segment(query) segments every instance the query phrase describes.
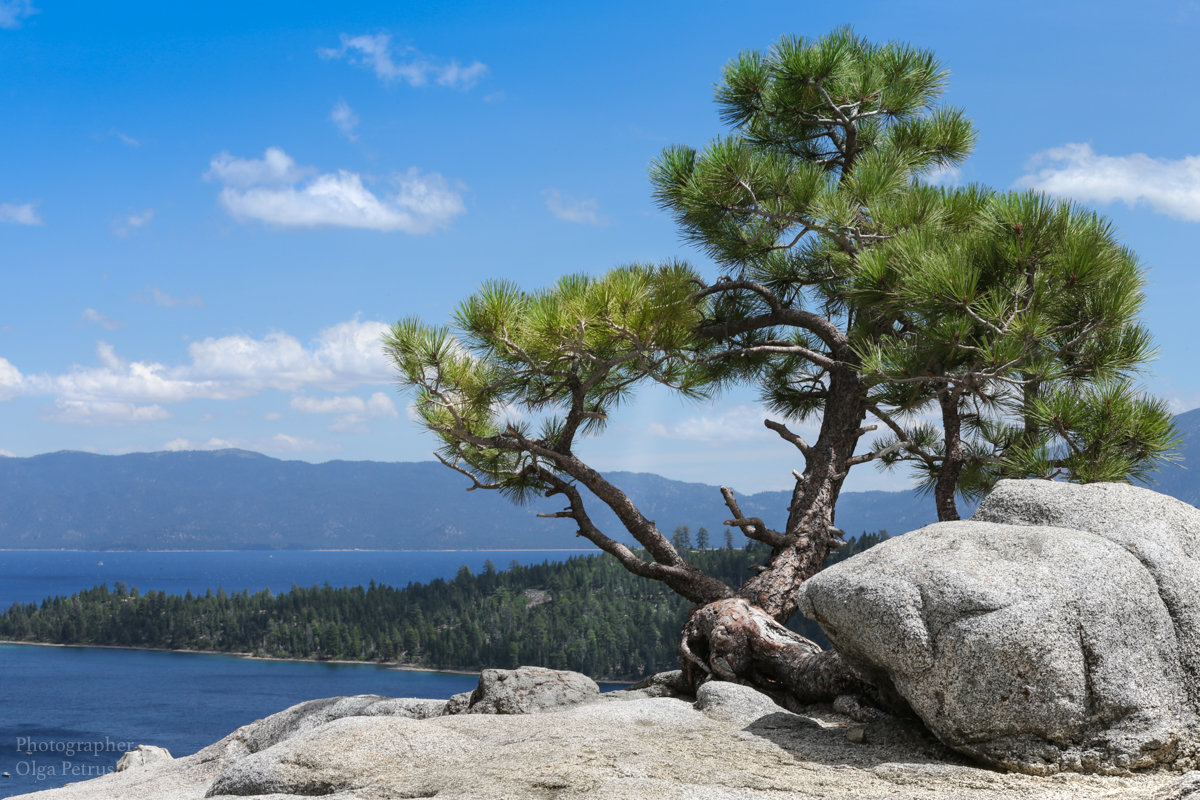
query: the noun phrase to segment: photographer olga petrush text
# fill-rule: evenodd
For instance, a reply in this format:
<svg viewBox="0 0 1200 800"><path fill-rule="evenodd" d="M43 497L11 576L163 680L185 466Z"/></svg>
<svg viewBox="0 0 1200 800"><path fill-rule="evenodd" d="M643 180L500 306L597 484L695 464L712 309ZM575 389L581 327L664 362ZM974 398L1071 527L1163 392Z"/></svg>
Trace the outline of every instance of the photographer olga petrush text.
<svg viewBox="0 0 1200 800"><path fill-rule="evenodd" d="M84 779L96 777L114 772L117 758L136 747L134 742L112 740L107 734L103 739L85 740L68 740L50 739L21 736L16 737L16 750L21 757L14 766L14 772L21 777L31 777L38 781L60 777Z"/></svg>

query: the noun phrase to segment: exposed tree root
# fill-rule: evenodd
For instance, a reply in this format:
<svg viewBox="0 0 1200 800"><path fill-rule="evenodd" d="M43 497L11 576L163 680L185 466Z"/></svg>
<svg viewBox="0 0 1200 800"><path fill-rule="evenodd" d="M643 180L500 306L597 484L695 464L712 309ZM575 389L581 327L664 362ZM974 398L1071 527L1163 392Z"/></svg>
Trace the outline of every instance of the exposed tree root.
<svg viewBox="0 0 1200 800"><path fill-rule="evenodd" d="M682 632L679 655L685 679L694 688L708 680L723 680L752 686L771 695L788 709L819 702L833 702L836 710L862 722L886 716L876 690L835 651L822 650L817 644L791 631L774 620L768 613L740 598L728 598L704 605L693 611Z"/></svg>

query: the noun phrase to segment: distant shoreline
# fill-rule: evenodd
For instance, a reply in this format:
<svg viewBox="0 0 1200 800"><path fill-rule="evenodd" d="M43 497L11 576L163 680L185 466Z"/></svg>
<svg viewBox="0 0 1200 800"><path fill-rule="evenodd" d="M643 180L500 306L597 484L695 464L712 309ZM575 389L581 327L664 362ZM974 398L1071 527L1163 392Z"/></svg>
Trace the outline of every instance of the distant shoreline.
<svg viewBox="0 0 1200 800"><path fill-rule="evenodd" d="M127 646L115 645L38 642L0 639L0 645L15 645L43 647L108 649L130 651L159 652L233 656L248 660L289 662L323 664L343 664L373 666L396 670L461 675L480 675L478 671L430 668L411 664L399 664L371 661L360 661L341 659L312 659L264 657L245 652Z"/></svg>
<svg viewBox="0 0 1200 800"><path fill-rule="evenodd" d="M480 676L480 671L448 669L436 669L413 664L393 663L339 659L310 659L265 657L242 652L144 647L91 644L76 644L23 641L0 639L0 645L11 645L84 649L88 648L133 651L179 653L221 656L232 656L248 660L271 662L287 662L321 664L337 664L371 666L400 671L467 676ZM610 685L632 685L635 681L594 679L597 684Z"/></svg>
<svg viewBox="0 0 1200 800"><path fill-rule="evenodd" d="M460 549L399 549L377 548L291 549L149 549L125 550L104 550L65 548L0 548L0 552L62 552L85 553L265 553L269 554L284 553L351 552L374 553L378 552L399 553L491 553L556 552L601 553L605 552L597 548L506 548L486 549L482 548Z"/></svg>

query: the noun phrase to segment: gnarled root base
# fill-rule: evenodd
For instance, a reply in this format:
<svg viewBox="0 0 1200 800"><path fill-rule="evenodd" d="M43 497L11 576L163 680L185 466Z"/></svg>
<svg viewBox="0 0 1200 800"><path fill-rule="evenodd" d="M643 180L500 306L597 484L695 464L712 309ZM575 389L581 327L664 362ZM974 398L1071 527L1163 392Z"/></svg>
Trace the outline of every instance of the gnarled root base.
<svg viewBox="0 0 1200 800"><path fill-rule="evenodd" d="M740 598L728 598L695 609L684 627L679 648L679 656L685 679L694 688L708 680L723 680L752 686L770 695L789 708L820 702L833 702L836 710L862 722L885 716L877 692L833 650L825 651L813 642L791 631L774 620L768 613Z"/></svg>

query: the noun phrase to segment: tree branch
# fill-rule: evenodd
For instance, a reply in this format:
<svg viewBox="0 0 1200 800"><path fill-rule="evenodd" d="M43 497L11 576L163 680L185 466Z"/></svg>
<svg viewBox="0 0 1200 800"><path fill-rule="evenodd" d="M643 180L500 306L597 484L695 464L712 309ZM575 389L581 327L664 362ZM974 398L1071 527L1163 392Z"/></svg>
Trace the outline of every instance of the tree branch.
<svg viewBox="0 0 1200 800"><path fill-rule="evenodd" d="M744 517L732 492L728 487L721 487L720 491L728 508L734 516L734 519L726 521L722 524L740 528L746 537L766 543L773 548L782 547L788 543L788 539L782 534L768 528L762 520L756 517L748 518Z"/></svg>
<svg viewBox="0 0 1200 800"><path fill-rule="evenodd" d="M449 462L438 453L434 452L435 458L444 465L461 474L471 479L474 484L465 491L474 491L478 489L495 490L501 489L501 483L483 483L471 472L461 467L456 463Z"/></svg>
<svg viewBox="0 0 1200 800"><path fill-rule="evenodd" d="M786 425L769 419L764 419L764 426L775 432L782 438L795 446L806 458L811 451L811 447L802 437L788 429Z"/></svg>

